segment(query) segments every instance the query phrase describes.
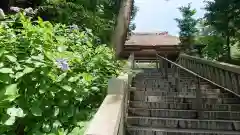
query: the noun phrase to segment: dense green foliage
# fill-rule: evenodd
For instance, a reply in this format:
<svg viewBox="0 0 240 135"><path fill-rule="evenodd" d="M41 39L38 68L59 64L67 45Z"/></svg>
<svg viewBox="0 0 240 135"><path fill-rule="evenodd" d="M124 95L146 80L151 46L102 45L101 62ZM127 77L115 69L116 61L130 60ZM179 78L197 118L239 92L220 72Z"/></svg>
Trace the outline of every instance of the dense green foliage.
<svg viewBox="0 0 240 135"><path fill-rule="evenodd" d="M25 1L25 4L18 4L17 0L12 0L14 4L11 6L18 6L16 7L26 8L31 7L35 10L37 10L36 19L39 15L44 20L50 21L52 23L60 23L68 25L72 25L73 24L78 25L81 30L85 30L87 28L92 30L93 34L99 37L99 42L109 44L111 39L116 22L117 17L119 13L120 7L123 0L114 0L116 1L108 0L31 0ZM133 0L132 3L131 19L128 31L130 35L133 30L135 30L136 26L133 22L134 19L138 10L138 9L135 5L135 0Z"/></svg>
<svg viewBox="0 0 240 135"><path fill-rule="evenodd" d="M86 28L92 29L94 35L98 36L100 38L103 43L109 43L113 29L114 29L116 17L117 17L120 6L120 1L97 0L50 0L52 1L46 0L42 0L41 6L37 8L39 8L39 10L38 15L42 17L45 21L46 20L53 22L61 23L69 25L74 24L78 25L80 28L84 30Z"/></svg>
<svg viewBox="0 0 240 135"><path fill-rule="evenodd" d="M234 45L236 40L234 39L237 33L238 31L239 33L240 13L240 2L235 0L228 0L224 1L222 0L215 0L213 1L207 1L206 6L205 8L207 12L205 15L206 20L206 24L209 25L213 26L218 34L222 36L223 39L224 37L224 46L223 46L225 54L224 53L226 60L231 60L231 45Z"/></svg>
<svg viewBox="0 0 240 135"><path fill-rule="evenodd" d="M223 57L225 53L224 48L224 38L217 32L213 26L205 24L206 20L202 19L199 23L199 28L198 26L199 31L198 35L196 37L196 43L198 44L202 44L207 46L203 49L203 55L208 58L211 59L215 59L219 60Z"/></svg>
<svg viewBox="0 0 240 135"><path fill-rule="evenodd" d="M188 4L188 6L184 6L179 8L180 11L182 15L182 17L181 19L177 18L175 20L177 21L178 25L179 29L180 27L179 37L184 50L186 53L190 53L190 52L192 48L193 43L194 45L195 32L196 34L197 30L196 26L198 21L192 17L195 15L196 11L195 9L191 9L191 4Z"/></svg>
<svg viewBox="0 0 240 135"><path fill-rule="evenodd" d="M132 34L130 33L136 29L136 24L133 22L135 18L138 11L138 7L136 6L135 5L135 0L133 0L132 3L131 17L130 20L129 29L128 33L129 31L129 36Z"/></svg>
<svg viewBox="0 0 240 135"><path fill-rule="evenodd" d="M44 134L53 135L64 135L72 132L78 132L77 128L81 128L81 120L86 120L88 115L89 110L98 107L105 95L107 82L110 77L118 74L121 64L113 58L113 51L105 45L95 45L96 38L88 28L86 31L80 31L76 25L70 26L59 24L52 24L39 18L38 22L32 24L32 21L19 13L15 18L16 22L8 23L2 22L0 26L0 86L1 84L0 109L1 112L0 117L0 134L11 135L40 135ZM79 135L79 133L71 133L74 135Z"/></svg>
<svg viewBox="0 0 240 135"><path fill-rule="evenodd" d="M185 7L181 7L180 10L183 16L183 19L176 19L179 25L180 31L180 39L182 44L188 44L187 48L190 50L194 49L189 44L201 44L207 46L203 49L203 53L206 58L237 64L240 64L232 60L233 56L238 54L238 57L240 53L239 49L240 45L239 43L240 39L240 1L232 0L208 0L205 5L205 9L206 13L205 12L204 18L193 19L192 17L196 11L191 9L189 5ZM234 49L234 53L230 51ZM189 38L188 35L192 35ZM197 23L197 28L196 26Z"/></svg>

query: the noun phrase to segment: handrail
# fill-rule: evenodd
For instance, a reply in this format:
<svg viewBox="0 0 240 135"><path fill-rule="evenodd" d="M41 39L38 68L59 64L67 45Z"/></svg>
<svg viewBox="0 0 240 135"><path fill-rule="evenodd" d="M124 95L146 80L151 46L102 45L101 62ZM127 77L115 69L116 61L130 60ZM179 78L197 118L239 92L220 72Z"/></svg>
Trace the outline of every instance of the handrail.
<svg viewBox="0 0 240 135"><path fill-rule="evenodd" d="M230 64L214 61L207 60L205 59L187 55L185 54L181 54L180 57L179 64L188 69L192 71L205 78L215 85L236 95L240 97L240 66L238 66Z"/></svg>
<svg viewBox="0 0 240 135"><path fill-rule="evenodd" d="M189 70L182 66L174 62L172 62L172 61L165 58L157 54L157 57L159 57L164 60L179 68L193 75L202 79L206 79L201 76L195 73L190 70Z"/></svg>

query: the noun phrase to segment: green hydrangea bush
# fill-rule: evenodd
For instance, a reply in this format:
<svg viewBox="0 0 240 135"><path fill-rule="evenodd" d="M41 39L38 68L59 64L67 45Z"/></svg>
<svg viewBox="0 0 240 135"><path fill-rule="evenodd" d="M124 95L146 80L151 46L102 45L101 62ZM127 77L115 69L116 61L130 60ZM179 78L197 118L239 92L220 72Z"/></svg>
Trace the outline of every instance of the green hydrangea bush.
<svg viewBox="0 0 240 135"><path fill-rule="evenodd" d="M113 51L105 45L96 45L95 37L91 32L91 30L79 31L77 26L67 26L60 24L52 24L39 18L37 22L33 22L30 18L24 16L23 14L19 13L12 22L2 22L0 26L0 107L0 135L53 135L80 134L76 131L82 127L81 120L88 119L90 110L99 106L105 95L107 86L107 82L110 77L118 75L121 66L120 62L114 59Z"/></svg>

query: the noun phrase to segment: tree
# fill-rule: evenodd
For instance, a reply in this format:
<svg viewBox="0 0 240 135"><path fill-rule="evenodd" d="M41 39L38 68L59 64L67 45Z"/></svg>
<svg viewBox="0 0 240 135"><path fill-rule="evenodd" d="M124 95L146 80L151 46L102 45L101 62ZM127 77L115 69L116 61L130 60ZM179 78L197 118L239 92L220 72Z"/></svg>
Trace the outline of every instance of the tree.
<svg viewBox="0 0 240 135"><path fill-rule="evenodd" d="M194 14L195 16L196 11L195 9L191 9L191 3L189 3L188 6L184 6L179 8L180 11L182 15L182 17L181 19L177 18L175 19L177 22L180 29L179 35L182 47L183 47L183 49L186 53L190 53L190 52L192 48L193 43L194 45L194 38L197 31L196 25L197 25L198 20L194 19L193 16Z"/></svg>
<svg viewBox="0 0 240 135"><path fill-rule="evenodd" d="M213 26L205 24L206 20L202 19L199 21L198 28L199 30L196 37L196 43L199 44L206 45L206 46L203 50L203 55L209 59L211 59L220 60L222 57L224 53L224 48L223 50L224 43L224 39L222 37L216 30Z"/></svg>
<svg viewBox="0 0 240 135"><path fill-rule="evenodd" d="M129 27L128 32L130 37L132 31L136 29L136 24L133 22L135 18L138 11L138 7L136 6L135 5L135 0L132 1L132 6L131 15Z"/></svg>
<svg viewBox="0 0 240 135"><path fill-rule="evenodd" d="M22 8L31 7L34 9L38 9L38 13L35 19L39 16L44 20L49 21L53 23L60 23L68 25L77 24L81 30L85 30L86 28L91 29L94 35L96 35L101 43L108 44L110 43L112 33L114 29L121 4L123 0L117 0L113 1L105 0L22 0L19 4L19 1L15 0L11 0L11 6L16 6ZM135 24L132 22L135 16L138 9L135 5L135 1L133 0L132 3L131 22L129 28L129 34L136 28ZM6 0L5 5L1 4L6 8L9 8L9 3L6 3L10 0Z"/></svg>
<svg viewBox="0 0 240 135"><path fill-rule="evenodd" d="M118 4L120 3L109 1L101 0L95 1L97 0L91 0L85 1L87 0L69 1L65 0L57 1L47 1L45 0L41 5L39 8L39 16L40 16L45 20L47 20L56 23L61 23L69 25L74 24L78 25L83 31L86 28L93 30L93 34L100 38L101 42L106 44L110 42L110 38L113 30L117 14L120 6Z"/></svg>
<svg viewBox="0 0 240 135"><path fill-rule="evenodd" d="M231 59L231 45L235 44L234 43L234 40L232 40L235 36L239 28L237 28L238 22L239 24L240 16L239 8L238 6L239 2L235 0L215 0L213 1L209 1L205 2L207 3L205 8L207 12L205 15L206 20L207 24L213 26L219 34L223 37L225 41L225 45L223 47L226 53L225 60L226 61L232 60Z"/></svg>

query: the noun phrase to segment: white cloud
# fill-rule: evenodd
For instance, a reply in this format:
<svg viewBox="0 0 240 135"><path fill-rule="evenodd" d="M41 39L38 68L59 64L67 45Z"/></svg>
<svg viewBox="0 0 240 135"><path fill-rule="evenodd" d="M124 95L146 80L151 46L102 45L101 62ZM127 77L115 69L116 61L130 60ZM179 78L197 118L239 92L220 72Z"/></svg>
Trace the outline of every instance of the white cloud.
<svg viewBox="0 0 240 135"><path fill-rule="evenodd" d="M137 27L135 31L139 32L144 31L144 32L149 31L147 32L160 31L168 31L170 34L177 35L177 34L179 30L175 21L174 18L178 18L182 16L179 12L178 7L186 5L191 2L192 4L192 8L196 8L197 12L196 17L198 18L203 16L204 12L201 8L205 7L204 6L203 0L167 0L169 1L163 0L135 0L136 6L138 6L139 10L135 19L135 22Z"/></svg>

